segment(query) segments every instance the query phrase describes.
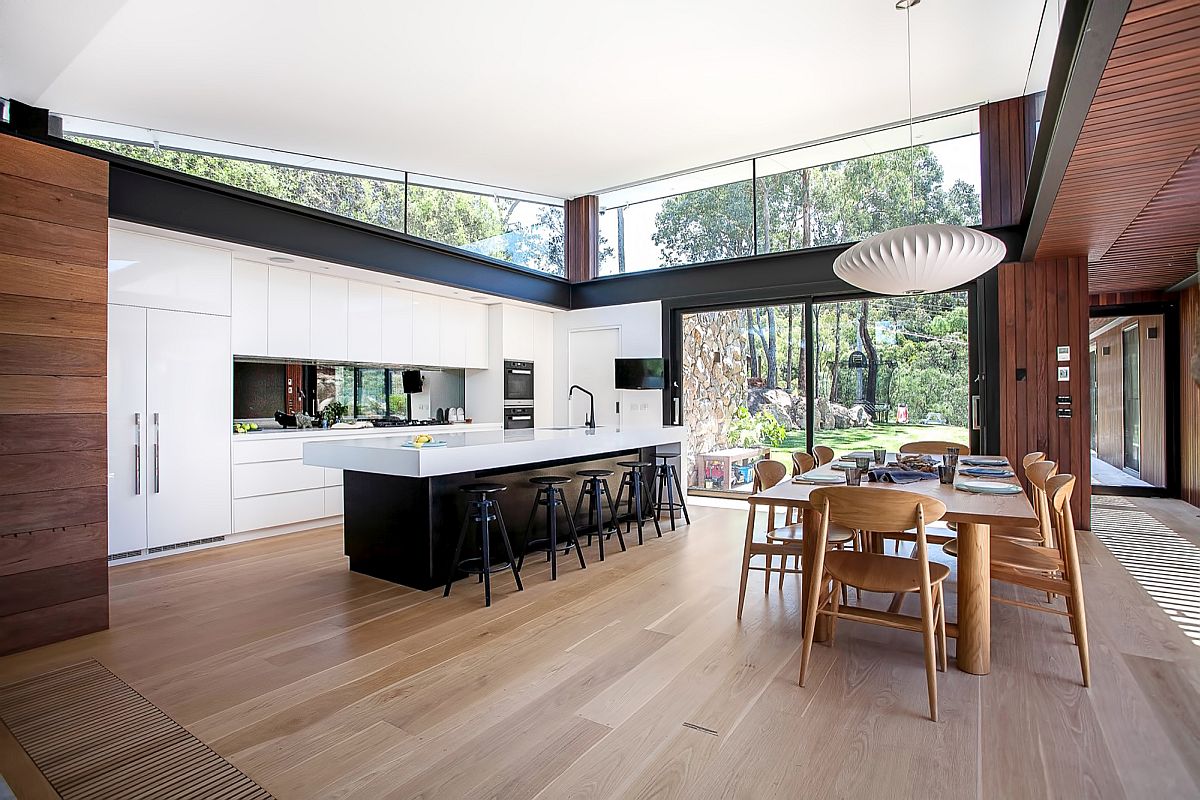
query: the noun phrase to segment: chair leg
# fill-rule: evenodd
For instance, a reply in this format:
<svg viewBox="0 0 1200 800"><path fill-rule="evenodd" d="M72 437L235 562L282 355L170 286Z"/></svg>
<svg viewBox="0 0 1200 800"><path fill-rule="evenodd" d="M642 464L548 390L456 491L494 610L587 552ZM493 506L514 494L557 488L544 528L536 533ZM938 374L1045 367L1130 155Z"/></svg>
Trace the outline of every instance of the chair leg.
<svg viewBox="0 0 1200 800"><path fill-rule="evenodd" d="M690 525L690 517L684 497L684 493L681 484L678 473L673 465L670 465L670 472L679 498L679 502L686 524Z"/></svg>
<svg viewBox="0 0 1200 800"><path fill-rule="evenodd" d="M1067 608L1072 631L1078 650L1083 684L1085 688L1090 687L1090 658L1086 624L1086 617L1082 598L1077 595L1066 598Z"/></svg>
<svg viewBox="0 0 1200 800"><path fill-rule="evenodd" d="M765 553L765 559L764 582L764 593L769 592L771 574L773 569L774 559L774 553Z"/></svg>
<svg viewBox="0 0 1200 800"><path fill-rule="evenodd" d="M457 571L462 549L468 530L471 519L470 504L468 504L468 511L464 519L449 570L443 596L448 597L451 591L452 584Z"/></svg>
<svg viewBox="0 0 1200 800"><path fill-rule="evenodd" d="M840 609L839 597L846 591L845 584L834 579L830 596L832 614L830 622L828 645L833 646L836 627L838 619L838 613Z"/></svg>
<svg viewBox="0 0 1200 800"><path fill-rule="evenodd" d="M533 505L525 529L525 535L522 547L522 553L519 560L518 569L523 568L523 564L528 546L533 537L533 526L539 506L539 500L541 499L544 489L538 489L536 493Z"/></svg>
<svg viewBox="0 0 1200 800"><path fill-rule="evenodd" d="M935 589L935 618L937 623L936 628L939 656L940 672L946 672L948 668L948 657L947 640L945 626L945 595L940 582Z"/></svg>
<svg viewBox="0 0 1200 800"><path fill-rule="evenodd" d="M490 577L491 573L490 556L490 534L488 517L490 513L491 502L485 501L481 506L481 572L485 588L485 607L490 607L491 601L491 584Z"/></svg>
<svg viewBox="0 0 1200 800"><path fill-rule="evenodd" d="M564 517L567 521L570 538L576 552L581 568L586 568L586 564L578 538L577 532L573 519L568 510L565 492L560 489L558 490L562 502L558 504L562 509Z"/></svg>
<svg viewBox="0 0 1200 800"><path fill-rule="evenodd" d="M676 526L674 510L676 505L674 497L673 485L671 479L671 468L669 464L664 466L663 481L666 487L667 493L667 499L668 513L670 517L671 527L672 531L676 530Z"/></svg>
<svg viewBox="0 0 1200 800"><path fill-rule="evenodd" d="M788 560L788 554L781 555L781 564L778 579L778 587L781 592L784 587L784 580L785 578Z"/></svg>
<svg viewBox="0 0 1200 800"><path fill-rule="evenodd" d="M933 722L938 722L938 710L935 650L935 624L932 591L928 593L921 592L922 629L924 645L924 657L927 681L930 717Z"/></svg>
<svg viewBox="0 0 1200 800"><path fill-rule="evenodd" d="M504 548L509 561L510 569L513 575L518 591L523 591L523 587L519 572L504 521L498 504L497 502L496 507L497 514L496 515ZM552 540L551 545L557 544Z"/></svg>
<svg viewBox="0 0 1200 800"><path fill-rule="evenodd" d="M814 577L810 584L810 588L805 618L804 635L802 650L802 657L798 684L803 687L807 676L816 626L816 622L822 586L824 582L824 574ZM823 565L818 563L817 567L823 571Z"/></svg>
<svg viewBox="0 0 1200 800"><path fill-rule="evenodd" d="M651 517L658 538L662 538L662 531L658 514L654 513ZM651 496L646 498L643 502L653 510L653 480L649 488ZM645 494L645 481L639 477L639 487L644 497Z"/></svg>
<svg viewBox="0 0 1200 800"><path fill-rule="evenodd" d="M616 509L620 509L622 500L624 499L624 492L629 477L629 473L625 473L621 477L615 502ZM632 490L628 502L630 506L632 503ZM626 532L630 531L628 520L627 525ZM616 515L614 517L614 523L618 524Z"/></svg>
<svg viewBox="0 0 1200 800"><path fill-rule="evenodd" d="M621 551L626 551L627 549L617 518L618 518L617 511L608 487L607 481L603 480L600 485L603 497L608 502L611 518Z"/></svg>

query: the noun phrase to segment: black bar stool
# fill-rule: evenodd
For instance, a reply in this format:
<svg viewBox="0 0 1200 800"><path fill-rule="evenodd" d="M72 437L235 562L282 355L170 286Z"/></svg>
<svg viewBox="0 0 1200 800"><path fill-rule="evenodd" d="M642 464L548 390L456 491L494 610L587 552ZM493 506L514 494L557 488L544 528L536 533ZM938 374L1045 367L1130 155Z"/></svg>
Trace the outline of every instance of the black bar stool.
<svg viewBox="0 0 1200 800"><path fill-rule="evenodd" d="M616 533L622 551L627 550L619 525L615 525L617 513L608 487L607 478L614 474L613 470L599 469L584 469L575 474L586 479L580 493L575 510L575 516L578 516L585 498L589 500L588 513L588 524L590 528L595 522L595 532L588 531L588 543L590 547L592 535L597 535L599 544L599 561L605 560L604 543L606 534L610 536L612 531L606 530L604 515L604 501L608 504L612 526Z"/></svg>
<svg viewBox="0 0 1200 800"><path fill-rule="evenodd" d="M675 508L681 508L686 524L690 525L690 519L679 478L678 473L670 459L677 458L679 454L659 454L655 457L663 462L656 467L656 517L661 515L665 509L670 518L672 532L676 529L675 514ZM663 499L664 488L667 495L667 502L664 506Z"/></svg>
<svg viewBox="0 0 1200 800"><path fill-rule="evenodd" d="M491 587L490 574L511 568L518 591L523 590L518 568L507 533L498 502L490 496L508 489L503 484L487 483L477 483L462 486L458 491L475 496L467 503L467 510L450 567L443 597L449 597L452 584L458 571L479 575L485 586L485 606L491 606ZM500 535L508 561L492 564L490 549L490 522L498 523ZM477 524L480 544L478 557L459 561L472 522Z"/></svg>
<svg viewBox="0 0 1200 800"><path fill-rule="evenodd" d="M615 505L619 511L624 496L627 503L627 518L626 533L630 531L633 520L636 520L638 531L638 544L643 544L643 526L647 518L653 521L658 537L662 538L662 531L657 516L646 512L650 498L644 495L643 488L645 484L643 470L649 469L653 470L655 466L652 462L634 461L616 462L627 470L622 475ZM629 492L628 496L623 495L628 486Z"/></svg>
<svg viewBox="0 0 1200 800"><path fill-rule="evenodd" d="M576 550L581 569L587 567L580 547L574 522L569 511L565 491L560 486L571 482L571 478L564 476L539 476L530 479L530 483L540 487L537 491L526 528L526 541L524 549L517 566L518 573L522 569L526 553L533 551L545 551L551 564L551 580L557 580L557 555L560 549L564 554L569 553L572 547ZM539 506L545 506L547 537L538 539L529 539ZM560 508L568 524L568 539L565 545L560 547L557 534L557 512Z"/></svg>

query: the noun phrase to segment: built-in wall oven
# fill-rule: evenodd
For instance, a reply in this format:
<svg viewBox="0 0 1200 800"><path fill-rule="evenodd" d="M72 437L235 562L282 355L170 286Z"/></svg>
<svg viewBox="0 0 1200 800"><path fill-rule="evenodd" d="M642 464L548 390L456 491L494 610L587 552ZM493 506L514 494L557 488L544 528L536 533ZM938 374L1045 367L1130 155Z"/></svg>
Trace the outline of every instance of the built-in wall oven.
<svg viewBox="0 0 1200 800"><path fill-rule="evenodd" d="M530 429L534 427L534 410L532 407L520 406L506 406L504 409L504 420L503 425L505 430L516 429Z"/></svg>
<svg viewBox="0 0 1200 800"><path fill-rule="evenodd" d="M534 398L534 362L504 360L504 401L506 405L532 405Z"/></svg>

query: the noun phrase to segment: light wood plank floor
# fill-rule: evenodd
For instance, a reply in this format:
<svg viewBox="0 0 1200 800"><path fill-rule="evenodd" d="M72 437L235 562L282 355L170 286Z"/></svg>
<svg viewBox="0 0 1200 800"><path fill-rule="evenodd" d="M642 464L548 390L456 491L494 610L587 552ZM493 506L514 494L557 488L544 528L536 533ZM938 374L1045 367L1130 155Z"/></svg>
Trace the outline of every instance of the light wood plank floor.
<svg viewBox="0 0 1200 800"><path fill-rule="evenodd" d="M813 679L804 690L796 685L800 645L796 577L765 593L756 573L741 624L734 619L744 511L694 505L692 525L580 571L567 563L554 584L542 562L528 561L523 594L497 574L494 606L484 610L479 586L461 581L450 598L416 592L347 572L335 528L117 567L112 572L112 630L0 659L0 684L87 657L96 658L278 797L514 798L1027 797L1196 797L1200 787L1200 650L1092 535L1082 535L1095 686L1084 691L1065 619L994 604L993 673L981 679L952 669L940 677L942 723L927 721L920 639L914 635L842 622L833 648L816 647ZM0 725L0 770L21 799L54 796ZM1188 506L1154 516L1187 525Z"/></svg>

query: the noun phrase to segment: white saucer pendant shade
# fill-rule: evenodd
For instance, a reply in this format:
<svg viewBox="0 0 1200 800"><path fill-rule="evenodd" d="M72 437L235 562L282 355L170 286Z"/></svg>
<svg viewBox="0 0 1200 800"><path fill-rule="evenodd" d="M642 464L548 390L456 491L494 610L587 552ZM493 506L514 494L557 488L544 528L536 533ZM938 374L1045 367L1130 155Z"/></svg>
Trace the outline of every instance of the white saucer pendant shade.
<svg viewBox="0 0 1200 800"><path fill-rule="evenodd" d="M921 224L894 229L871 237L855 245L836 258L833 271L841 279L863 290L884 295L920 294L944 291L961 285L982 275L1001 261L1006 253L1005 244L995 237L972 228L940 224Z"/></svg>

